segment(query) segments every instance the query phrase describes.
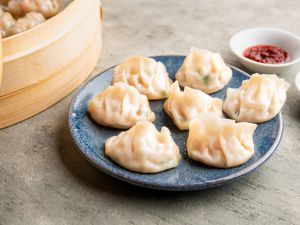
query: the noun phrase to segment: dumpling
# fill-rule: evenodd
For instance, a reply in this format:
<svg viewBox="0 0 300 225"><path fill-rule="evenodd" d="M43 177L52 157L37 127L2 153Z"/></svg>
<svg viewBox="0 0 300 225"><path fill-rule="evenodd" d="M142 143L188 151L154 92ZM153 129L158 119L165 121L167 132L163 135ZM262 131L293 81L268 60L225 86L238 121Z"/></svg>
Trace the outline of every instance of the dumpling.
<svg viewBox="0 0 300 225"><path fill-rule="evenodd" d="M45 20L44 16L40 13L34 12L30 12L32 13L27 13L25 17L19 18L14 25L9 28L7 32L10 36L11 35L17 34L30 29L44 22Z"/></svg>
<svg viewBox="0 0 300 225"><path fill-rule="evenodd" d="M220 54L211 52L207 50L198 49L193 47L190 52L185 59L182 65L176 74L176 78L181 86L188 86L192 88L199 89L208 94L216 92L224 88L224 86L228 84L232 77L232 71L224 62Z"/></svg>
<svg viewBox="0 0 300 225"><path fill-rule="evenodd" d="M8 11L13 15L16 17L21 17L28 13L33 12L37 12L41 13L44 17L49 18L55 15L59 12L60 8L59 0L10 0L8 3Z"/></svg>
<svg viewBox="0 0 300 225"><path fill-rule="evenodd" d="M213 114L208 116L208 114L190 122L190 127L187 142L187 151L189 158L203 163L210 166L221 168L227 168L240 165L246 162L254 153L253 133L258 125L245 122L237 123L233 120L220 118Z"/></svg>
<svg viewBox="0 0 300 225"><path fill-rule="evenodd" d="M102 125L117 128L129 128L136 124L137 121L144 120L148 120L153 122L155 119L155 114L151 111L148 100L146 96L139 93L136 88L128 85L124 83L115 83L114 85L107 88L93 99L91 101L88 106L88 110L93 120Z"/></svg>
<svg viewBox="0 0 300 225"><path fill-rule="evenodd" d="M4 12L0 7L0 30L2 38L3 38L28 30L44 22L45 20L44 16L40 13L35 12L27 13L24 17L20 18L17 20L14 19L10 13L6 12Z"/></svg>
<svg viewBox="0 0 300 225"><path fill-rule="evenodd" d="M236 89L228 88L225 101L224 100L223 110L229 117L238 121L243 121L248 122L259 123L264 122L270 120L276 116L280 111L286 99L286 92L290 85L282 79L278 78L276 75L256 74L253 74L249 80L244 80L241 86Z"/></svg>
<svg viewBox="0 0 300 225"><path fill-rule="evenodd" d="M10 13L4 12L0 7L0 30L2 38L4 38L8 36L9 35L8 32L11 28L15 26L16 22L16 21L12 16Z"/></svg>
<svg viewBox="0 0 300 225"><path fill-rule="evenodd" d="M137 88L140 93L146 95L149 100L155 100L167 98L169 94L170 85L172 84L172 80L168 76L166 69L163 63L158 62L153 59L141 56L130 56L126 61L119 65L114 69L113 83L118 82L123 82L133 86Z"/></svg>
<svg viewBox="0 0 300 225"><path fill-rule="evenodd" d="M166 113L171 117L178 128L182 130L189 130L189 123L191 120L196 118L203 113L210 112L215 112L218 116L222 117L222 100L217 98L213 98L206 94L200 90L198 90L187 87L184 88L184 91L181 91L177 81L171 86L170 95L166 102L164 103L163 107Z"/></svg>
<svg viewBox="0 0 300 225"><path fill-rule="evenodd" d="M122 132L117 136L114 136L106 140L105 145L105 153L112 161L129 170L144 173L155 173L176 167L181 159L181 156L178 148L171 136L168 128L162 126L161 132L158 132L153 124L148 121L140 121L128 131Z"/></svg>

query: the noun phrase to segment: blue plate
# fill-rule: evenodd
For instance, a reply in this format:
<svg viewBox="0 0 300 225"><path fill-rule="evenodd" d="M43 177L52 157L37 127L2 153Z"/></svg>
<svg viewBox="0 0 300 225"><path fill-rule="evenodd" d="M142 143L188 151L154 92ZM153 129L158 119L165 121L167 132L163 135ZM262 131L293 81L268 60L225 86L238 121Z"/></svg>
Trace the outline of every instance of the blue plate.
<svg viewBox="0 0 300 225"><path fill-rule="evenodd" d="M92 121L87 112L87 107L88 103L93 97L106 88L111 85L113 73L113 67L98 75L80 88L75 95L70 107L69 116L69 125L72 136L79 149L88 160L99 169L121 180L137 185L149 188L176 191L185 191L205 189L221 185L238 178L252 171L264 163L276 149L282 136L283 128L283 121L280 113L273 119L263 124L259 124L254 134L255 152L251 159L244 164L240 166L228 169L219 169L207 166L189 159L186 153L186 143L188 132L178 130L171 120L162 109L164 101L151 101L150 105L156 116L155 126L160 130L162 126L166 126L170 129L173 138L179 147L183 158L178 167L170 170L155 174L142 174L129 171L113 163L104 153L104 144L106 139L119 134L122 130L104 127L99 125ZM184 56L155 56L153 58L164 63L169 73L170 77L174 80L175 73L183 62ZM233 73L233 77L228 85L222 90L211 95L224 100L227 87L231 87L236 88L240 86L242 81L249 78L248 74L232 66Z"/></svg>

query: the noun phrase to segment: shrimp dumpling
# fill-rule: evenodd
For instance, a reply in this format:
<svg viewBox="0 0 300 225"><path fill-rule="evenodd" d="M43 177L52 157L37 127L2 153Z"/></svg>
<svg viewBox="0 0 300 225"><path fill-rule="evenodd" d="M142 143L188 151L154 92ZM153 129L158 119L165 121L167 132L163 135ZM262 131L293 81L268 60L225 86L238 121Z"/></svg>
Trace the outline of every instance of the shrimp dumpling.
<svg viewBox="0 0 300 225"><path fill-rule="evenodd" d="M215 112L218 116L222 117L222 100L217 98L213 98L206 94L200 90L198 90L187 87L184 88L184 91L181 91L177 81L171 86L170 96L164 104L163 107L166 113L171 117L173 121L180 130L189 130L189 122L193 119L199 117L202 113L211 112Z"/></svg>
<svg viewBox="0 0 300 225"><path fill-rule="evenodd" d="M230 119L220 118L213 114L209 115L208 114L190 122L190 127L187 142L187 151L189 158L203 163L210 166L221 168L226 168L238 166L249 160L254 153L253 134L257 126L256 124L244 122L237 123L233 120Z"/></svg>
<svg viewBox="0 0 300 225"><path fill-rule="evenodd" d="M44 22L45 20L45 19L41 13L35 12L29 12L31 13L27 13L26 16L18 19L15 24L8 29L8 34L11 35L17 34L30 29Z"/></svg>
<svg viewBox="0 0 300 225"><path fill-rule="evenodd" d="M242 121L246 122L259 123L265 122L275 117L280 111L286 99L286 92L290 85L282 79L275 75L257 74L257 73L252 75L250 79L244 80L241 86L236 89L228 88L226 96L223 107L223 111L231 118L237 121Z"/></svg>
<svg viewBox="0 0 300 225"><path fill-rule="evenodd" d="M193 47L190 52L186 57L182 65L176 74L176 79L182 87L186 86L197 89L201 90L208 94L216 92L224 88L224 86L228 84L232 77L232 70L224 62L220 54L211 52L211 51L200 49Z"/></svg>
<svg viewBox="0 0 300 225"><path fill-rule="evenodd" d="M172 83L172 81L169 77L166 69L163 63L155 61L154 59L141 56L131 56L121 64L117 66L114 70L113 83L118 82L123 82L133 86L137 88L140 93L146 95L149 100L155 100L167 98L169 94L169 90Z"/></svg>
<svg viewBox="0 0 300 225"><path fill-rule="evenodd" d="M155 114L151 111L148 100L146 96L139 93L136 88L128 85L124 83L115 83L114 85L107 88L102 92L91 100L88 106L88 110L93 120L101 125L124 129L129 128L136 124L137 121L144 120L148 120L153 122L155 119Z"/></svg>
<svg viewBox="0 0 300 225"><path fill-rule="evenodd" d="M9 30L16 25L16 21L12 16L10 13L4 12L0 7L0 31L2 38L9 36Z"/></svg>
<svg viewBox="0 0 300 225"><path fill-rule="evenodd" d="M114 136L106 140L105 145L105 153L112 161L129 170L142 173L155 173L176 167L181 159L181 156L178 148L171 136L168 128L162 126L161 132L158 132L153 124L148 121L140 121L128 131L122 132L117 136Z"/></svg>
<svg viewBox="0 0 300 225"><path fill-rule="evenodd" d="M28 13L33 12L38 12L42 14L45 18L49 18L55 15L59 12L60 8L60 5L59 0L10 0L8 3L8 11L13 15L16 17L21 17Z"/></svg>

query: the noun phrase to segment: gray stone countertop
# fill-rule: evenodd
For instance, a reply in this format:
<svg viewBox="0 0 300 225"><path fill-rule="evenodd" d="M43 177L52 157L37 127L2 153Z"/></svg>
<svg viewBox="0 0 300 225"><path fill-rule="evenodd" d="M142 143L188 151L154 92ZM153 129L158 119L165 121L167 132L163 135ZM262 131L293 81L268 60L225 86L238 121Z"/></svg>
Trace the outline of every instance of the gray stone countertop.
<svg viewBox="0 0 300 225"><path fill-rule="evenodd" d="M294 84L295 70L282 75L291 85L286 103L282 111L285 125L283 138L279 147L271 159L258 170L240 180L218 188L196 192L180 193L161 192L139 188L117 180L101 172L91 165L73 146L67 123L68 108L73 95L67 97L49 109L32 118L0 131L0 225L30 225L79 224L138 224L179 224L300 224L300 94ZM229 38L236 32L245 28L259 26L272 26L282 28L300 35L300 1L262 0L192 0L185 1L159 0L104 0L103 49L101 58L92 76L134 54L149 55L172 54L187 54L191 46L210 49L221 53L226 62L244 69L230 52L228 45Z"/></svg>

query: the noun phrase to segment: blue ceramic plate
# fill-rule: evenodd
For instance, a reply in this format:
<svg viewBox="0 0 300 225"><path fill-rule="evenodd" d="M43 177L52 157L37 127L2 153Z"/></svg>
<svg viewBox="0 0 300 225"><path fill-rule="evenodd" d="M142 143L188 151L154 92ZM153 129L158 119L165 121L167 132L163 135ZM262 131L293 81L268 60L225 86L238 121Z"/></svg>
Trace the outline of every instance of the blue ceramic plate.
<svg viewBox="0 0 300 225"><path fill-rule="evenodd" d="M156 116L155 126L160 130L162 126L166 126L170 129L173 138L179 147L183 158L178 167L170 170L155 174L142 174L129 171L113 163L104 153L104 144L106 139L119 134L122 130L104 127L99 125L92 121L87 112L87 107L88 103L93 97L106 88L111 85L113 73L113 67L98 75L80 88L77 92L70 106L69 119L69 124L71 133L76 144L87 159L98 168L107 173L121 180L137 185L149 188L165 190L178 191L199 190L213 187L221 185L238 178L252 171L264 163L271 155L277 147L280 141L283 130L283 122L280 114L270 121L259 125L254 133L255 153L246 163L238 167L227 169L220 169L209 167L197 162L190 160L187 156L185 148L188 132L178 130L171 120L162 109L164 101L151 101L150 105ZM184 56L155 56L153 58L164 63L169 73L170 77L174 80L175 73L183 62ZM231 87L236 88L240 86L242 81L249 78L248 74L236 68L231 66L233 73L233 77L229 84L222 90L210 96L224 99L227 87Z"/></svg>

